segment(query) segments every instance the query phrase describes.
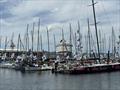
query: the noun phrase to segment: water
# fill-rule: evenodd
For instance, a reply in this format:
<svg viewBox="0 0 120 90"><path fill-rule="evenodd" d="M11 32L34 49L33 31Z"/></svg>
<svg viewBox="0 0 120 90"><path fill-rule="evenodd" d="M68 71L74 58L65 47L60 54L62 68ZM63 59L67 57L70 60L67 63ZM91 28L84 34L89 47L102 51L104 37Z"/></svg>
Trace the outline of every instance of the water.
<svg viewBox="0 0 120 90"><path fill-rule="evenodd" d="M0 90L120 90L120 72L104 73L97 74L93 74L75 75L65 75L59 74L55 75L48 71L38 72L30 72L22 73L18 71L11 70L5 69L0 69Z"/></svg>

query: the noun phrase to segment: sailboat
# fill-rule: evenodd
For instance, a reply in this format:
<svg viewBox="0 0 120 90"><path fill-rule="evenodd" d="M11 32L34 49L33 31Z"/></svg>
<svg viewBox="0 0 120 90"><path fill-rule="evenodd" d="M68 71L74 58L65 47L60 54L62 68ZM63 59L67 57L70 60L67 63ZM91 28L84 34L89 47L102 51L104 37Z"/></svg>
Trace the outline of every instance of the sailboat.
<svg viewBox="0 0 120 90"><path fill-rule="evenodd" d="M99 58L95 58L93 61L97 61L98 62L93 62L91 61L93 60L85 60L88 62L86 62L83 60L82 59L78 61L77 60L73 62L69 62L64 64L60 64L60 66L58 62L56 63L55 64L54 70L51 71L54 71L56 73L71 74L80 74L91 73L106 72L116 71L120 70L120 60L119 60L115 62L112 61L114 60L110 60L110 51L108 51L107 58L106 60L101 60L99 46L97 27L96 19L95 10L94 3L95 5L94 0L92 0L93 13L94 17L95 31L96 31L95 34L96 32L97 47L98 52L97 57Z"/></svg>

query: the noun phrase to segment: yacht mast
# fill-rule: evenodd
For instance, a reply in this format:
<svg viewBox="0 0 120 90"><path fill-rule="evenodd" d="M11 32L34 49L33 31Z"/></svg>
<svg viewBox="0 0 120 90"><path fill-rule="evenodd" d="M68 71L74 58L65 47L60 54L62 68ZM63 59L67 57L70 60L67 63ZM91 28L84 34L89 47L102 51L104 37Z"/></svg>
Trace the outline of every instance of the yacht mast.
<svg viewBox="0 0 120 90"><path fill-rule="evenodd" d="M114 59L115 57L115 53L116 49L115 42L115 34L113 26L112 29L112 52Z"/></svg>
<svg viewBox="0 0 120 90"><path fill-rule="evenodd" d="M20 41L20 33L18 36L17 46L17 50L18 52Z"/></svg>
<svg viewBox="0 0 120 90"><path fill-rule="evenodd" d="M77 41L76 43L77 39L76 32L75 34L75 44L74 42L75 46L74 44L75 48L75 53L77 56Z"/></svg>
<svg viewBox="0 0 120 90"><path fill-rule="evenodd" d="M33 49L34 37L34 27L35 23L33 23L33 29L31 33L32 39L32 47L31 48L33 53Z"/></svg>
<svg viewBox="0 0 120 90"><path fill-rule="evenodd" d="M102 39L101 35L101 31L99 29L99 42L100 54L102 54L102 40L101 37Z"/></svg>
<svg viewBox="0 0 120 90"><path fill-rule="evenodd" d="M77 43L77 49L78 49L77 53L80 57L82 54L82 37L80 31L80 24L78 20L78 28L77 32L78 36Z"/></svg>
<svg viewBox="0 0 120 90"><path fill-rule="evenodd" d="M29 49L29 39L28 32L29 24L27 24L27 29L25 37L25 50L28 51Z"/></svg>
<svg viewBox="0 0 120 90"><path fill-rule="evenodd" d="M72 45L71 47L72 43L72 30L71 23L69 24L70 30L70 38L69 36L70 42L69 40L70 46L70 51L72 54Z"/></svg>
<svg viewBox="0 0 120 90"><path fill-rule="evenodd" d="M56 38L54 33L53 37L54 35L54 47L55 57L56 59Z"/></svg>
<svg viewBox="0 0 120 90"><path fill-rule="evenodd" d="M0 48L1 50L2 40L2 36L0 36Z"/></svg>
<svg viewBox="0 0 120 90"><path fill-rule="evenodd" d="M40 39L41 49L41 53L43 49L42 48L42 35L40 35Z"/></svg>
<svg viewBox="0 0 120 90"><path fill-rule="evenodd" d="M37 45L37 51L39 51L39 47L40 41L39 43L40 39L39 41L40 36L39 36L40 24L40 20L39 18L38 27L38 34Z"/></svg>
<svg viewBox="0 0 120 90"><path fill-rule="evenodd" d="M89 57L91 57L91 39L90 34L91 36L90 32L90 28L89 19L88 20L88 38L89 50L88 48L89 52L88 50Z"/></svg>
<svg viewBox="0 0 120 90"><path fill-rule="evenodd" d="M7 44L8 44L7 37L5 39L5 50L6 52Z"/></svg>
<svg viewBox="0 0 120 90"><path fill-rule="evenodd" d="M53 35L54 39L54 50L56 53L56 39L55 34Z"/></svg>
<svg viewBox="0 0 120 90"><path fill-rule="evenodd" d="M48 59L49 57L50 49L49 38L49 34L48 27L46 27L47 31L47 35L48 47Z"/></svg>
<svg viewBox="0 0 120 90"><path fill-rule="evenodd" d="M15 46L13 42L14 34L13 32L11 38L11 42L10 46L12 50L13 50Z"/></svg>
<svg viewBox="0 0 120 90"><path fill-rule="evenodd" d="M99 58L99 63L101 63L100 60L100 56L99 45L98 32L97 27L96 16L95 12L95 8L94 4L95 6L94 0L92 0L93 13L94 17L95 30L97 43L98 54Z"/></svg>

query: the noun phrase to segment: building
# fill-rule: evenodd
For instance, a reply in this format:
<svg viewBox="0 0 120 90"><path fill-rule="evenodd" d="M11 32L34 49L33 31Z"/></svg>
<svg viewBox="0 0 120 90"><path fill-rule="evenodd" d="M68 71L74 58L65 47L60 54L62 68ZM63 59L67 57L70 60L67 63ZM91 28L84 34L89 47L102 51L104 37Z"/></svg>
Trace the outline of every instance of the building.
<svg viewBox="0 0 120 90"><path fill-rule="evenodd" d="M66 40L62 39L58 45L56 47L56 51L57 55L62 59L66 59L69 55L69 58L72 57L72 44L66 42Z"/></svg>

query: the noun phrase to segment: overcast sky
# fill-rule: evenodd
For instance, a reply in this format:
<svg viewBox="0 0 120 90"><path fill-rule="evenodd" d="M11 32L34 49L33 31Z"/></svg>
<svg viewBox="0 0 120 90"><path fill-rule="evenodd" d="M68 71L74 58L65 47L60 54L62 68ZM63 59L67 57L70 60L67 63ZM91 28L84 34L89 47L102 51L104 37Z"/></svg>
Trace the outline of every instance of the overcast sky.
<svg viewBox="0 0 120 90"><path fill-rule="evenodd" d="M26 25L29 24L30 24L29 30L29 34L32 29L32 23L35 22L35 34L37 34L37 27L38 19L40 18L41 25L40 30L40 34L42 34L43 38L43 43L44 47L42 48L46 49L47 45L46 32L46 25L50 31L50 40L51 46L49 47L53 48L53 34L57 35L56 36L57 43L60 41L61 37L61 29L63 28L65 35L66 40L69 39L69 23L73 24L72 25L72 27L73 33L77 31L77 24L78 20L79 20L81 28L81 32L83 37L83 40L87 32L87 18L89 18L90 19L91 29L92 34L94 35L95 29L94 31L93 18L93 14L91 5L91 0L0 0L0 34L2 37L2 42L4 46L4 40L6 36L9 38L11 37L13 31L14 33L14 39L15 43L16 43L19 32L20 33L22 38L23 38L26 31ZM116 34L116 38L118 38L120 27L120 0L96 0L94 1L98 3L95 5L97 21L98 23L98 30L102 30L101 31L103 35L105 34L108 41L108 38L111 34L111 29L113 25L114 29L114 30ZM33 40L36 41L36 40L37 39ZM36 48L36 43L35 46Z"/></svg>

